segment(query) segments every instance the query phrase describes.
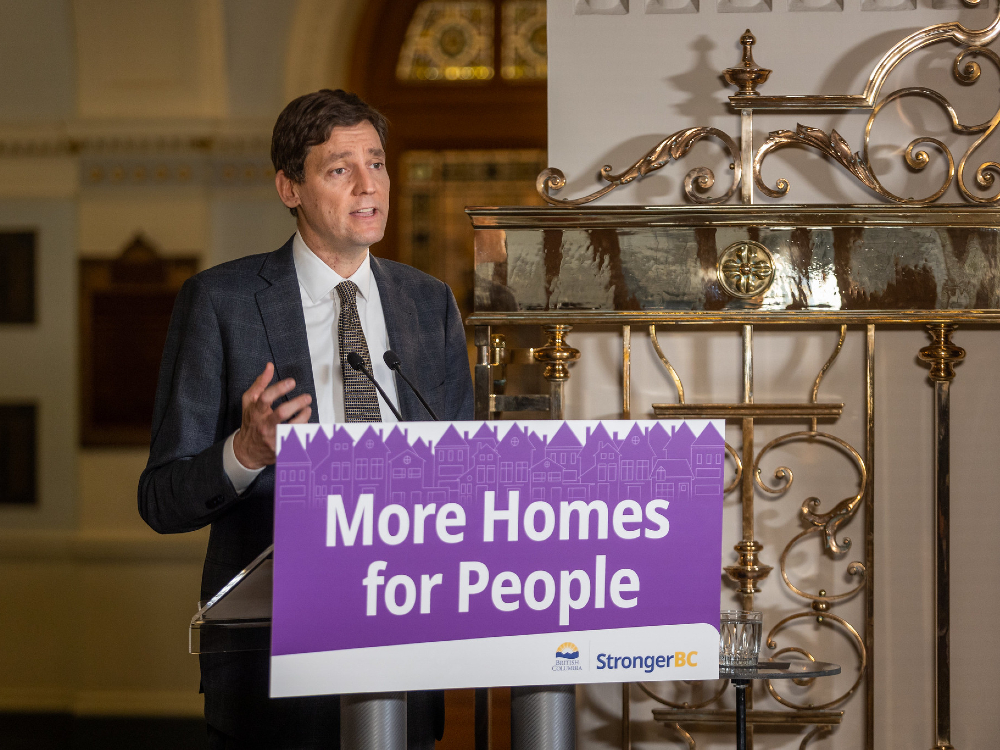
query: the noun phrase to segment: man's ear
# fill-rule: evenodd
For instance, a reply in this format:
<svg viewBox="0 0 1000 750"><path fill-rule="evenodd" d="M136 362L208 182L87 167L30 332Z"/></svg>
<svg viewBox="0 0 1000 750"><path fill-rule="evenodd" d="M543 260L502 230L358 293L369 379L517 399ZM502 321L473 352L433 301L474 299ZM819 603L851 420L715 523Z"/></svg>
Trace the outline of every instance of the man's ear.
<svg viewBox="0 0 1000 750"><path fill-rule="evenodd" d="M280 198L286 207L291 208L296 208L302 203L298 193L297 184L285 174L283 170L279 170L275 176L275 185Z"/></svg>

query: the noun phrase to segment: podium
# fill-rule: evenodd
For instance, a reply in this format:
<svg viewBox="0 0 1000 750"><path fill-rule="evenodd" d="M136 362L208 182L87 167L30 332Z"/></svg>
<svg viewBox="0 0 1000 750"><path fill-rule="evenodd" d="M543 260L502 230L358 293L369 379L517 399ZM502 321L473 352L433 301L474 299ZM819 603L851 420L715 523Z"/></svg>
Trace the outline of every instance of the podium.
<svg viewBox="0 0 1000 750"><path fill-rule="evenodd" d="M273 570L273 544L262 553L207 602L200 602L199 609L190 622L189 631L189 650L190 654L253 651L268 651L270 647Z"/></svg>
<svg viewBox="0 0 1000 750"><path fill-rule="evenodd" d="M189 653L196 654L270 650L273 583L273 544L263 552L229 582L209 602L202 602L189 627ZM406 692L346 696L341 698L341 747L364 750L407 750Z"/></svg>
<svg viewBox="0 0 1000 750"><path fill-rule="evenodd" d="M201 604L189 624L189 653L196 654L270 650L273 573L273 545L265 550L210 600ZM571 686L514 688L512 692L512 745L513 749L570 750L575 747L575 689ZM384 693L364 696L343 696L341 747L377 750L406 750L406 693ZM488 750L479 746L478 737L476 750Z"/></svg>

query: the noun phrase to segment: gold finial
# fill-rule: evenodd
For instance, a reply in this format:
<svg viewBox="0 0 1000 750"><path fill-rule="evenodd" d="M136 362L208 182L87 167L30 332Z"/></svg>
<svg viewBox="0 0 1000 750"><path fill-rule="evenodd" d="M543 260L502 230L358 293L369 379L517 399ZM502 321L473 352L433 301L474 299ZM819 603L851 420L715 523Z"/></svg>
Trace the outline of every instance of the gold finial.
<svg viewBox="0 0 1000 750"><path fill-rule="evenodd" d="M966 353L964 349L954 344L951 339L953 332L957 329L957 325L951 324L938 323L926 325L934 343L919 350L919 358L931 365L929 376L932 381L950 382L955 376L954 366L965 358Z"/></svg>
<svg viewBox="0 0 1000 750"><path fill-rule="evenodd" d="M739 555L737 564L725 567L724 570L730 579L738 584L738 592L744 595L751 595L759 592L758 582L766 578L773 568L764 564L758 559L758 554L765 548L759 542L755 541L742 540L733 548Z"/></svg>
<svg viewBox="0 0 1000 750"><path fill-rule="evenodd" d="M752 54L752 46L755 44L756 40L750 29L747 29L740 38L740 42L743 47L743 54L742 65L747 68L756 67Z"/></svg>
<svg viewBox="0 0 1000 750"><path fill-rule="evenodd" d="M505 335L501 334L491 334L490 355L490 364L494 366L506 365L506 340Z"/></svg>
<svg viewBox="0 0 1000 750"><path fill-rule="evenodd" d="M739 67L725 69L724 74L725 80L731 85L739 87L738 95L757 96L756 87L766 81L772 71L758 66L753 58L752 47L757 40L748 28L740 38L740 42L743 47L742 61Z"/></svg>
<svg viewBox="0 0 1000 750"><path fill-rule="evenodd" d="M563 323L543 326L548 338L545 346L535 349L533 355L535 360L546 365L543 375L549 381L564 381L570 377L568 365L580 358L580 351L566 344L565 337L572 327Z"/></svg>

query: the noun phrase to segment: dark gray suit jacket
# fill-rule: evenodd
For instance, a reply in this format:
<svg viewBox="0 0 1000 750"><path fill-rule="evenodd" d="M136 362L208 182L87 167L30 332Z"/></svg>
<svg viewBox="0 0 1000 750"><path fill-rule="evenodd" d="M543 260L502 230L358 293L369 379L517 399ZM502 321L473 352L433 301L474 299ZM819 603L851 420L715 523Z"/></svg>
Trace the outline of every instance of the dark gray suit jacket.
<svg viewBox="0 0 1000 750"><path fill-rule="evenodd" d="M190 531L212 524L202 580L201 599L208 600L273 541L274 466L266 468L242 495L237 495L223 468L223 446L228 436L241 426L242 396L270 360L275 366L275 380L293 377L297 385L288 398L307 392L316 398L303 311L290 240L276 252L242 258L201 272L185 283L175 303L161 365L156 396L149 461L139 480L138 499L140 515L160 534ZM390 347L400 356L403 369L442 420L473 419L473 395L464 330L454 297L446 284L408 266L371 256L372 273L380 292ZM201 660L208 720L223 730L231 723L226 706L212 708L212 694L247 679L226 655ZM397 383L400 411L406 421L427 420L429 415L402 380Z"/></svg>

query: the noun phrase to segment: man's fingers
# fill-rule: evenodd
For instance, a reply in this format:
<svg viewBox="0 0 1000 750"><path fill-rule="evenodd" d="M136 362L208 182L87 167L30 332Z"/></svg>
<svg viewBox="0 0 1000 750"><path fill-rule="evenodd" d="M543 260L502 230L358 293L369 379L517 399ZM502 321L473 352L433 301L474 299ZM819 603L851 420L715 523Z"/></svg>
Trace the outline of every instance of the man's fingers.
<svg viewBox="0 0 1000 750"><path fill-rule="evenodd" d="M294 399L282 404L273 411L273 419L278 423L285 422L302 410L308 407L312 400L311 394L302 394Z"/></svg>
<svg viewBox="0 0 1000 750"><path fill-rule="evenodd" d="M288 424L303 424L308 423L312 411L311 407L307 406L296 414L292 419L288 420Z"/></svg>
<svg viewBox="0 0 1000 750"><path fill-rule="evenodd" d="M258 376L250 387L244 394L244 406L249 401L258 400L273 377L274 371L274 367L272 363L268 362L265 367L264 371Z"/></svg>
<svg viewBox="0 0 1000 750"><path fill-rule="evenodd" d="M260 396L259 400L268 407L277 399L293 390L295 386L295 380L291 378L287 378L267 387Z"/></svg>
<svg viewBox="0 0 1000 750"><path fill-rule="evenodd" d="M255 380L248 391L250 393L257 397L264 391L274 376L274 364L268 361L263 371Z"/></svg>

